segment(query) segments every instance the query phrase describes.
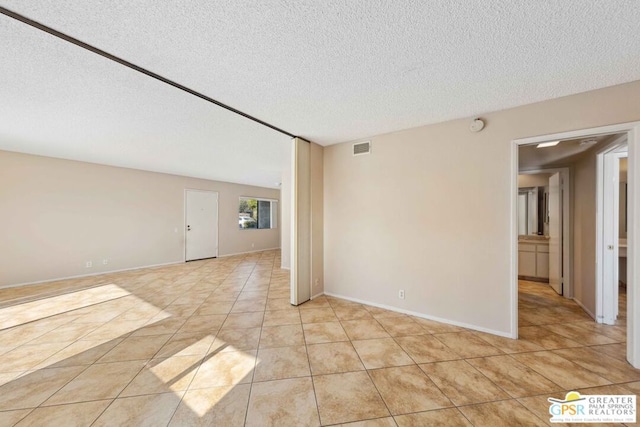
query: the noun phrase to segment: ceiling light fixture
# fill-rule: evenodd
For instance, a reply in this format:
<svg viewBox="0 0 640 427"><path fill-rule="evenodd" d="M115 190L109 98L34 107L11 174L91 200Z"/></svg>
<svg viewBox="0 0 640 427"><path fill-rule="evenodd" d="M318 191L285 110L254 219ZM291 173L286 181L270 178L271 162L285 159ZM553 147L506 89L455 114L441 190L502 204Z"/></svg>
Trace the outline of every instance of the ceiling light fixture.
<svg viewBox="0 0 640 427"><path fill-rule="evenodd" d="M560 141L553 141L549 142L546 142L538 144L537 147L538 148L552 147L558 145Z"/></svg>

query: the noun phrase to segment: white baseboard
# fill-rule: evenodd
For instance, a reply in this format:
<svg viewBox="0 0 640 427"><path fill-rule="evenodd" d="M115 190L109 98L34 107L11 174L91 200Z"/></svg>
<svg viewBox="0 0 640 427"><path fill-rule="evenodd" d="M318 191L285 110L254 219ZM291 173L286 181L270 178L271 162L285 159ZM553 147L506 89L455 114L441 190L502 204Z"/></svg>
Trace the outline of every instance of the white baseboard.
<svg viewBox="0 0 640 427"><path fill-rule="evenodd" d="M123 269L111 270L86 274L62 277L38 281L20 283L0 286L0 289L5 289L17 287L41 284L65 280L88 277L121 272L150 268L160 267L179 264L183 264L185 262L181 260L179 261L175 261L164 263L141 266L132 267Z"/></svg>
<svg viewBox="0 0 640 427"><path fill-rule="evenodd" d="M312 296L311 297L310 299L312 300L319 297L324 295L324 292L321 292L317 294Z"/></svg>
<svg viewBox="0 0 640 427"><path fill-rule="evenodd" d="M590 316L595 320L596 320L596 316L586 307L584 306L582 302L575 298L573 298L573 301L578 305Z"/></svg>
<svg viewBox="0 0 640 427"><path fill-rule="evenodd" d="M465 328L477 331L512 339L514 339L509 332L498 331L474 325L442 318L395 307L349 297L325 291L324 295L330 296L380 308L413 316L435 321L442 323Z"/></svg>

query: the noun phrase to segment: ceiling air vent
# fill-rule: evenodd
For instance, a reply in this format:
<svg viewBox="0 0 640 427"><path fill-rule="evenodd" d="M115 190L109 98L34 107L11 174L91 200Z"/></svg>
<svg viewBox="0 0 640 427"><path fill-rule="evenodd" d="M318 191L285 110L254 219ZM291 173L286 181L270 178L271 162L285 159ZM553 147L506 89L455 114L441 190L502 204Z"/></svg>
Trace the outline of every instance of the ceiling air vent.
<svg viewBox="0 0 640 427"><path fill-rule="evenodd" d="M362 142L353 144L353 156L361 155L370 154L371 150L371 145L370 141L364 141L366 142Z"/></svg>

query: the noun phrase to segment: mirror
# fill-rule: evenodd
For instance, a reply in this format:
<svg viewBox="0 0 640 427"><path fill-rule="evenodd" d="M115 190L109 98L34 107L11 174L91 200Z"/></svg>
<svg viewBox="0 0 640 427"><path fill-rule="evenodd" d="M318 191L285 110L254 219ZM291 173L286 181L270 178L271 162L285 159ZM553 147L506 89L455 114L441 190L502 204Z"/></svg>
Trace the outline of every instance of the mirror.
<svg viewBox="0 0 640 427"><path fill-rule="evenodd" d="M628 201L627 169L628 167L627 158L621 158L619 166L620 168L620 172L619 203L619 238L627 239L627 229L628 223L627 219Z"/></svg>
<svg viewBox="0 0 640 427"><path fill-rule="evenodd" d="M619 232L619 238L627 239L627 229L628 225L627 216L628 202L627 198L628 186L626 182L619 182L619 206L618 210L619 222L618 228Z"/></svg>
<svg viewBox="0 0 640 427"><path fill-rule="evenodd" d="M536 187L527 187L519 188L518 197L518 234L522 236L527 235L546 235L548 224L548 187L540 186Z"/></svg>

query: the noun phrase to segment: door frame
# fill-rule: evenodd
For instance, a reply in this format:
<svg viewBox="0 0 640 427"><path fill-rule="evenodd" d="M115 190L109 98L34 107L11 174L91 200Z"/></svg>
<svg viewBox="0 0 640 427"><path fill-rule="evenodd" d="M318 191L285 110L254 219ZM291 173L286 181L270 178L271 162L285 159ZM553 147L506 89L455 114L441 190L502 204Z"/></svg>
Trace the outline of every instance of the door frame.
<svg viewBox="0 0 640 427"><path fill-rule="evenodd" d="M569 298L573 298L573 265L572 261L573 253L573 235L571 201L571 179L570 170L567 166L560 168L541 168L522 170L518 170L516 177L516 186L517 188L517 174L535 174L547 173L549 174L560 173L561 181L561 188L563 192L562 199L562 231L563 243L562 247L563 255L563 296ZM517 229L516 231L516 242L517 240Z"/></svg>
<svg viewBox="0 0 640 427"><path fill-rule="evenodd" d="M217 203L216 204L216 249L215 258L219 257L219 224L220 220L219 215L220 208L219 210L220 195L218 191L211 190L207 190L191 188L185 188L183 194L183 207L184 205L183 214L183 263L187 262L186 258L187 246L187 192L191 191L200 192L212 193L216 194Z"/></svg>
<svg viewBox="0 0 640 427"><path fill-rule="evenodd" d="M636 285L640 269L633 266L640 266L640 251L635 251L635 242L640 242L640 229L637 225L635 219L640 213L640 197L635 196L640 190L640 174L637 169L640 165L640 121L631 122L571 131L515 139L511 141L511 180L510 193L508 197L510 208L510 243L511 293L510 298L511 310L511 337L518 339L518 294L517 261L518 252L517 241L517 198L518 150L519 146L556 140L573 139L597 135L620 133L626 132L628 144L628 219L627 278L628 282L627 305L627 359L635 368L640 368L640 310L635 310L634 307L640 307L640 292L636 292Z"/></svg>
<svg viewBox="0 0 640 427"><path fill-rule="evenodd" d="M619 185L619 169L614 163L627 156L628 145L627 140L629 136L625 134L617 138L596 154L596 162L596 201L597 205L596 224L596 322L612 325L616 322L618 295L617 267L612 272L605 268L605 245L609 242L619 239L617 235L613 237L614 231L618 229L610 221L617 223L619 219L617 206L611 206L606 200L612 197L614 201L620 189L615 185L607 185L605 180L611 178L607 172L612 172L617 175L613 177ZM612 258L617 259L618 247L614 245ZM609 274L613 275L613 280L607 285L605 278ZM610 162L614 167L612 171L604 166ZM620 154L621 148L625 148L625 155Z"/></svg>

